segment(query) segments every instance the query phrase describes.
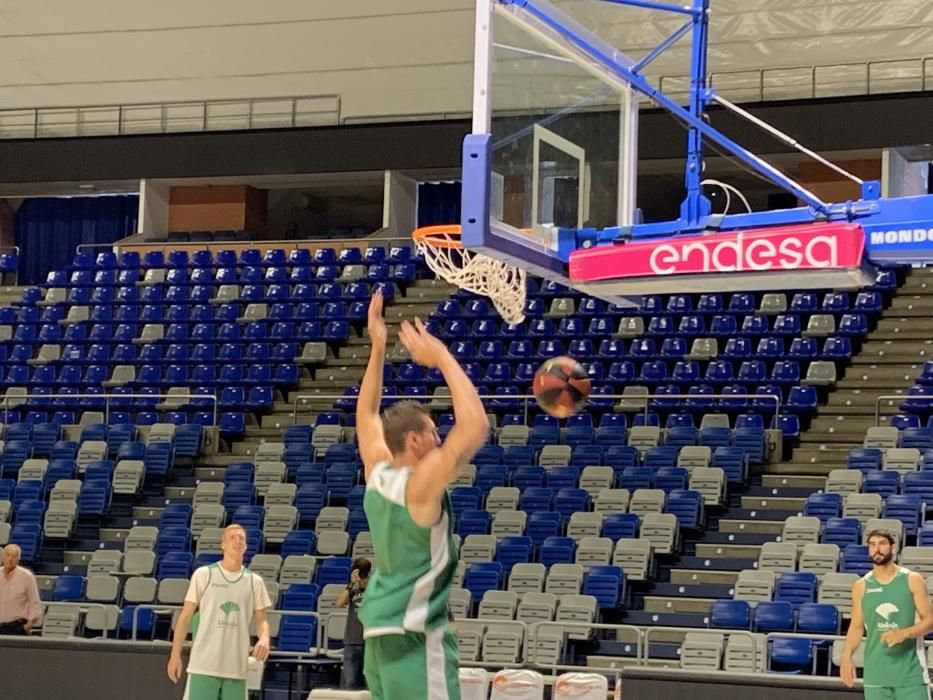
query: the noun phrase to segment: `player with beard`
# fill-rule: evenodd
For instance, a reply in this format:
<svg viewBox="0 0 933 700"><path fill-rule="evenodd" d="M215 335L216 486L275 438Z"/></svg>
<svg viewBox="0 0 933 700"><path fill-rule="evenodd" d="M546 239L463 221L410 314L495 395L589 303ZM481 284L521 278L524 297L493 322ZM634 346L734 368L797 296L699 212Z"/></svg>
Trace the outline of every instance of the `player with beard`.
<svg viewBox="0 0 933 700"><path fill-rule="evenodd" d="M848 688L854 685L856 677L853 655L861 643L864 629L866 640L864 659L864 693L866 700L929 700L929 680L924 649L924 636L933 629L933 613L923 577L895 563L895 538L889 531L878 529L869 533L867 539L872 571L853 584L851 621L846 637L840 670L841 679Z"/></svg>

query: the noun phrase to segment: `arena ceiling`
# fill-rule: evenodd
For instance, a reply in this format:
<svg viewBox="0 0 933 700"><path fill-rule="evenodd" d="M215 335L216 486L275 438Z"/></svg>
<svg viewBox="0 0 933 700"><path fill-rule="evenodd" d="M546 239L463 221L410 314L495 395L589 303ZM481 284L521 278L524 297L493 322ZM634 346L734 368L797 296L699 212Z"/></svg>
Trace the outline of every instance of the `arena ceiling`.
<svg viewBox="0 0 933 700"><path fill-rule="evenodd" d="M163 0L159 3L119 0L79 3L62 0L7 0L0 5L0 108L125 104L316 95L339 95L341 119L352 123L400 116L460 116L470 110L473 7L472 0L267 0ZM874 63L875 75L920 69L896 62L933 55L933 0L712 0L710 68L712 72ZM564 0L557 2L633 55L642 55L674 29L683 19L591 0ZM679 77L686 72L686 42L656 63L650 73Z"/></svg>

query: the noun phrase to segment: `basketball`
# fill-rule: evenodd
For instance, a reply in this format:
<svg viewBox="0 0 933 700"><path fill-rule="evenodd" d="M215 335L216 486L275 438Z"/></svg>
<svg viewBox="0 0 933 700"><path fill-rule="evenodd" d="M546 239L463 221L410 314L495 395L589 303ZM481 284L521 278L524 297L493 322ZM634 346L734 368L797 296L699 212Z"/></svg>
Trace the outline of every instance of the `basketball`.
<svg viewBox="0 0 933 700"><path fill-rule="evenodd" d="M545 361L535 373L532 390L539 406L547 413L558 418L565 418L576 413L582 409L591 390L591 382L583 366L571 357L561 356Z"/></svg>

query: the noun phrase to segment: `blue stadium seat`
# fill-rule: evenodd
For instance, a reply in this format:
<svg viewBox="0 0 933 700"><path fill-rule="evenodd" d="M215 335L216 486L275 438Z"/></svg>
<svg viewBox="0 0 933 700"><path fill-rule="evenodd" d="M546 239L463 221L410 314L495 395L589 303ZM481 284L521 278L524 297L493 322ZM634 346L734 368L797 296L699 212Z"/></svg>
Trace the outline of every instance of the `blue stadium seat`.
<svg viewBox="0 0 933 700"><path fill-rule="evenodd" d="M753 621L753 630L761 633L784 632L794 632L794 607L789 601L759 601L755 607Z"/></svg>
<svg viewBox="0 0 933 700"><path fill-rule="evenodd" d="M841 616L838 609L834 604L804 603L798 608L797 631L801 633L808 633L830 635L840 634L841 622Z"/></svg>
<svg viewBox="0 0 933 700"><path fill-rule="evenodd" d="M626 581L624 573L620 567L604 565L591 566L585 575L581 591L582 595L590 595L596 598L599 609L616 609L622 607L626 598Z"/></svg>
<svg viewBox="0 0 933 700"><path fill-rule="evenodd" d="M748 602L741 600L714 600L711 606L709 627L719 629L737 629L748 630L751 626L751 609Z"/></svg>
<svg viewBox="0 0 933 700"><path fill-rule="evenodd" d="M470 591L472 598L480 601L487 590L498 590L502 585L504 578L504 566L498 562L484 562L469 564L464 577L464 588Z"/></svg>
<svg viewBox="0 0 933 700"><path fill-rule="evenodd" d="M841 494L835 493L812 493L806 500L804 510L804 515L816 517L825 523L828 519L841 517L843 501Z"/></svg>
<svg viewBox="0 0 933 700"><path fill-rule="evenodd" d="M808 572L785 572L778 576L774 591L774 601L787 601L795 607L808 602L816 602L817 580L815 574Z"/></svg>
<svg viewBox="0 0 933 700"><path fill-rule="evenodd" d="M639 516L633 513L610 513L605 516L603 520L601 536L609 538L615 541L622 539L632 539L636 538L639 524Z"/></svg>
<svg viewBox="0 0 933 700"><path fill-rule="evenodd" d="M495 561L501 564L506 573L510 572L515 563L523 563L532 561L533 547L533 543L531 538L527 536L507 536L499 539L495 557Z"/></svg>
<svg viewBox="0 0 933 700"><path fill-rule="evenodd" d="M876 493L881 495L882 499L895 495L899 491L900 483L899 473L892 471L886 471L881 470L867 473L863 477L862 491L866 493Z"/></svg>
<svg viewBox="0 0 933 700"><path fill-rule="evenodd" d="M576 549L576 540L570 537L554 536L546 537L539 547L537 561L547 567L559 563L573 563Z"/></svg>

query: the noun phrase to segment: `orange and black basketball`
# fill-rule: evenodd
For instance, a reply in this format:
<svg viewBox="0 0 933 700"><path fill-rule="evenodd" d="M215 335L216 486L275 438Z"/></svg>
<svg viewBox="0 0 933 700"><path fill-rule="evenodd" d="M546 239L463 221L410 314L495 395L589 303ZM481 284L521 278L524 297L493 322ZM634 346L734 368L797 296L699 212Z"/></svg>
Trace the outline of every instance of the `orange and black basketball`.
<svg viewBox="0 0 933 700"><path fill-rule="evenodd" d="M591 390L591 383L583 366L571 357L561 356L546 361L541 365L534 376L532 390L540 407L549 414L558 418L564 418L574 414L582 409Z"/></svg>

